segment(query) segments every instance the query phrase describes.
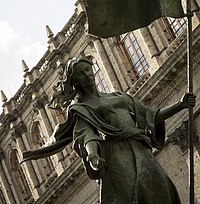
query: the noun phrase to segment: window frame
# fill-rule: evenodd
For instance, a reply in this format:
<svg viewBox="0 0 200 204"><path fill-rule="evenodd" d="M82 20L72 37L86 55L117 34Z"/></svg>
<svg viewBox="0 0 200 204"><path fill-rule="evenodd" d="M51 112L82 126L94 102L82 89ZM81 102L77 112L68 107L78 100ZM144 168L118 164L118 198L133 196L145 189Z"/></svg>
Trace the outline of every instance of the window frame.
<svg viewBox="0 0 200 204"><path fill-rule="evenodd" d="M118 44L123 55L125 59L126 65L127 63L126 69L133 83L134 82L138 80L138 79L146 73L149 67L148 63L142 50L137 38L134 33L133 31L121 35L118 37L117 38Z"/></svg>
<svg viewBox="0 0 200 204"><path fill-rule="evenodd" d="M99 92L110 93L110 90L108 86L104 76L102 72L96 59L95 58L90 56L91 57L89 57L93 64L92 66L95 77L95 80L96 86Z"/></svg>
<svg viewBox="0 0 200 204"><path fill-rule="evenodd" d="M34 138L34 137L38 140L33 141L31 145L40 146L35 148L41 148L45 146L43 145L45 145L47 141L45 139L46 137L42 130L41 126L39 121L35 121L33 125L31 133L31 137ZM49 157L46 157L42 159L41 160L43 167L45 173L48 178L55 170L55 165L56 167L55 162L53 156Z"/></svg>
<svg viewBox="0 0 200 204"><path fill-rule="evenodd" d="M30 183L24 170L22 165L20 163L19 153L18 153L17 149L13 149L11 153L10 160L11 165L11 169L13 173L13 175L18 182L16 184L21 195L23 200L26 201L28 201L32 196L32 191Z"/></svg>
<svg viewBox="0 0 200 204"><path fill-rule="evenodd" d="M182 18L178 19L170 17L163 17L160 19L161 25L163 28L164 33L167 40L170 45L179 35L180 35L186 30L187 26L187 22L186 18Z"/></svg>

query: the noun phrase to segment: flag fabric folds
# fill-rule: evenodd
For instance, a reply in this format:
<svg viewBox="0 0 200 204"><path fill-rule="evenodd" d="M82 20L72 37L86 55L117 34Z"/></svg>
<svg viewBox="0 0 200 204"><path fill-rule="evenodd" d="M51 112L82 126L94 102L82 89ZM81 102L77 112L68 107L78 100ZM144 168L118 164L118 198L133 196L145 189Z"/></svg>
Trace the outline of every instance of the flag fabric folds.
<svg viewBox="0 0 200 204"><path fill-rule="evenodd" d="M147 26L155 20L163 16L167 16L176 18L180 18L185 16L184 12L182 7L181 0L83 0L85 7L89 26L88 29L88 33L102 38L106 38L110 37L117 36L123 33Z"/></svg>

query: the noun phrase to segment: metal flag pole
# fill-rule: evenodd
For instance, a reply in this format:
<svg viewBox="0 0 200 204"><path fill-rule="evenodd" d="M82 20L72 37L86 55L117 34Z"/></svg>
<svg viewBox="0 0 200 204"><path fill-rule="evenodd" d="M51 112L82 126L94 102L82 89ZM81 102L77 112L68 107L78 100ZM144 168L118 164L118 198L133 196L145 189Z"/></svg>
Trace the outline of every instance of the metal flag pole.
<svg viewBox="0 0 200 204"><path fill-rule="evenodd" d="M189 178L190 200L190 204L194 204L194 126L193 111L193 107L189 106L189 115L188 132L189 152ZM191 4L191 0L187 0L187 67L188 87L188 91L189 93L193 93L193 69L192 42L192 15Z"/></svg>

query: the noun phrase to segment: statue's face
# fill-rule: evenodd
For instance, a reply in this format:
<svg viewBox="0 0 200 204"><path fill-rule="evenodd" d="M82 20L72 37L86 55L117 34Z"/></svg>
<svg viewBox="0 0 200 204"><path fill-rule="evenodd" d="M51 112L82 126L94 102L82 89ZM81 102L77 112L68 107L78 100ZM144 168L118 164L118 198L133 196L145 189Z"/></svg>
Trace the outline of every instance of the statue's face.
<svg viewBox="0 0 200 204"><path fill-rule="evenodd" d="M92 68L91 64L90 64L86 62L83 61L79 62L79 63L75 65L74 76L74 80L73 80L75 84L79 86L84 88L85 87L89 87L95 84L95 78Z"/></svg>

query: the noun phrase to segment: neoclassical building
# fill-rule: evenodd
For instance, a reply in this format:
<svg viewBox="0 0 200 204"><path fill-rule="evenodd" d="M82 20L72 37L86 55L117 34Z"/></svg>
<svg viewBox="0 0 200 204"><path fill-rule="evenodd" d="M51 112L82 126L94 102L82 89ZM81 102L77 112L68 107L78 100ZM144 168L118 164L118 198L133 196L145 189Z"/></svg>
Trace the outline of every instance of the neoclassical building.
<svg viewBox="0 0 200 204"><path fill-rule="evenodd" d="M87 34L87 20L81 0L77 0L75 12L61 31L54 35L50 28L46 26L48 41L48 48L35 67L29 67L22 59L22 68L24 72L24 82L14 96L9 101L1 90L1 99L3 103L3 111L0 116L0 204L94 204L99 203L99 183L89 180L80 159L73 150L71 144L59 153L48 158L30 161L20 164L22 157L22 152L26 150L34 150L46 146L51 143L50 138L56 124L64 122L67 116L65 110L60 109L56 110L48 108L48 104L51 98L53 91L59 80L60 73L69 59L75 56L83 55L91 58L96 79L96 84L99 90L103 92L124 91L136 97L145 104L154 107L164 107L171 104L180 99L187 90L187 74L186 43L187 39L186 24L186 19L176 19L164 17L157 20L147 27L112 38L102 39ZM188 175L189 162L188 157L188 111L184 110L166 121L166 142L163 151L154 151L155 156L177 187L183 204L187 204L189 198ZM193 64L194 92L197 97L197 103L194 109L195 137L194 151L195 189L195 202L200 204L200 51L200 16L197 11L193 17ZM193 5L198 7L200 3L196 0Z"/></svg>

